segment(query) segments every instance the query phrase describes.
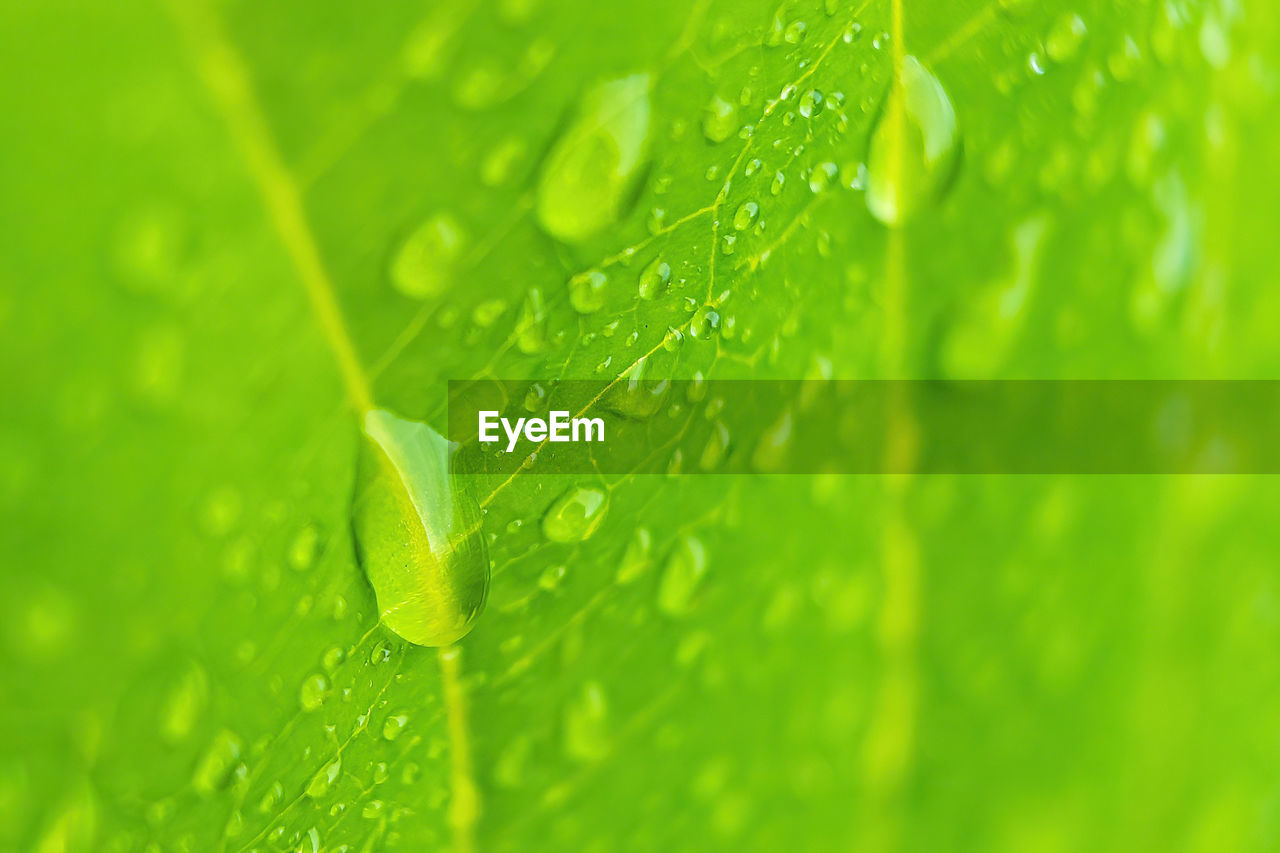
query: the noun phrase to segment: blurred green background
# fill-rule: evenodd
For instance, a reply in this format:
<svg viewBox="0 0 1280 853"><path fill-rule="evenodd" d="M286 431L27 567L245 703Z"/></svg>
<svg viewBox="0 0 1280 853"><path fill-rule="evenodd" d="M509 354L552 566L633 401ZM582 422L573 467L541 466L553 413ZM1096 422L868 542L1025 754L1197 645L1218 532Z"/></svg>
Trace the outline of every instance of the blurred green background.
<svg viewBox="0 0 1280 853"><path fill-rule="evenodd" d="M1280 15L1270 2L927 0L847 2L480 0L396 3L41 0L0 5L0 850L575 850L1270 850L1280 847L1280 484L1267 477L542 477L476 484L493 571L487 610L450 658L386 632L353 549L350 520L360 407L372 403L442 427L448 379L618 377L643 358L648 377L1275 378L1280 362L1275 256ZM543 517L564 492L587 487L608 493L603 519L588 538L547 537ZM673 466L707 458L706 446L672 447ZM684 583L678 607L661 590Z"/></svg>

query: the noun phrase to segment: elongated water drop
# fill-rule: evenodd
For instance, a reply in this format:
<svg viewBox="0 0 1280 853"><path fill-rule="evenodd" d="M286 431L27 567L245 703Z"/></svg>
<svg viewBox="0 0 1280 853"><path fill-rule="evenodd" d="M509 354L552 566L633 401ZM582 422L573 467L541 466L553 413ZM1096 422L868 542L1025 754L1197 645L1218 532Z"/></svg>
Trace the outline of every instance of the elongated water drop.
<svg viewBox="0 0 1280 853"><path fill-rule="evenodd" d="M571 701L565 707L563 728L565 753L573 760L584 763L594 762L606 756L611 746L609 727L609 710L607 696L602 685L596 681L588 681Z"/></svg>
<svg viewBox="0 0 1280 853"><path fill-rule="evenodd" d="M222 730L213 739L197 765L192 780L193 787L203 796L210 796L228 784L235 766L239 760L243 747L239 737L228 730Z"/></svg>
<svg viewBox="0 0 1280 853"><path fill-rule="evenodd" d="M541 175L537 192L537 215L542 227L554 237L567 242L576 242L586 239L619 219L634 200L635 183L646 165L651 133L650 77L646 74L639 74L599 84L585 95L576 118L550 151Z"/></svg>
<svg viewBox="0 0 1280 853"><path fill-rule="evenodd" d="M306 795L313 799L321 798L329 792L341 773L341 756L339 755L328 762L314 774L305 789Z"/></svg>
<svg viewBox="0 0 1280 853"><path fill-rule="evenodd" d="M867 204L871 214L889 226L900 225L944 190L949 182L958 159L959 137L954 109L945 90L937 78L914 57L905 56L898 77L872 130L868 160Z"/></svg>
<svg viewBox="0 0 1280 853"><path fill-rule="evenodd" d="M445 646L469 633L486 603L489 579L488 558L477 505L455 482L450 470L453 444L429 427L377 409L366 412L353 509L353 524L360 561L375 592L382 621L399 636L421 646Z"/></svg>
<svg viewBox="0 0 1280 853"><path fill-rule="evenodd" d="M670 617L683 617L690 611L707 570L707 558L705 546L694 536L685 536L676 545L668 557L664 567L658 590L658 608Z"/></svg>

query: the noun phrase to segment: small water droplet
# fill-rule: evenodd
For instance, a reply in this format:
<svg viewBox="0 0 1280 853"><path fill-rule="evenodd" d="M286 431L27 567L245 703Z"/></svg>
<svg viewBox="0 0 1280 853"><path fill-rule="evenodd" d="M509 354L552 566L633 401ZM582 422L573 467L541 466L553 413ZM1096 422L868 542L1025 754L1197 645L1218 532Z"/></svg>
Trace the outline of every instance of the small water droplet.
<svg viewBox="0 0 1280 853"><path fill-rule="evenodd" d="M759 207L757 203L753 201L746 201L740 205L735 214L733 220L733 227L738 231L743 231L750 227L756 221L759 211Z"/></svg>
<svg viewBox="0 0 1280 853"><path fill-rule="evenodd" d="M1054 23L1047 34L1045 44L1046 51L1050 58L1056 62L1066 62L1075 56L1087 32L1085 21L1077 14L1070 13L1061 15Z"/></svg>
<svg viewBox="0 0 1280 853"><path fill-rule="evenodd" d="M283 786L279 781L275 781L263 795L259 801L257 808L260 813L267 814L274 812L277 806L282 802L284 794Z"/></svg>
<svg viewBox="0 0 1280 853"><path fill-rule="evenodd" d="M788 25L783 34L783 38L786 43L794 45L803 40L807 29L806 23L801 20L795 20Z"/></svg>
<svg viewBox="0 0 1280 853"><path fill-rule="evenodd" d="M571 305L578 312L582 314L590 314L600 310L605 301L608 278L602 271L592 270L573 276L568 283Z"/></svg>
<svg viewBox="0 0 1280 853"><path fill-rule="evenodd" d="M811 191L815 193L821 193L830 186L838 175L838 167L832 161L825 161L815 165L810 173L808 182Z"/></svg>
<svg viewBox="0 0 1280 853"><path fill-rule="evenodd" d="M719 143L729 138L738 128L737 105L731 101L721 97L717 94L711 98L704 110L702 128L705 136L711 143Z"/></svg>
<svg viewBox="0 0 1280 853"><path fill-rule="evenodd" d="M333 673L343 661L345 658L345 652L340 646L333 646L326 651L322 658L322 668L329 673Z"/></svg>
<svg viewBox="0 0 1280 853"><path fill-rule="evenodd" d="M311 675L302 682L299 691L299 702L303 711L312 711L320 707L327 697L329 689L329 682L324 675L317 673Z"/></svg>
<svg viewBox="0 0 1280 853"><path fill-rule="evenodd" d="M722 422L716 422L705 446L699 462L701 469L708 472L716 469L724 459L730 446L730 438L727 426Z"/></svg>
<svg viewBox="0 0 1280 853"><path fill-rule="evenodd" d="M658 591L658 608L670 617L683 617L691 610L695 596L707 571L707 557L705 548L700 540L692 536L684 536L677 543L665 563Z"/></svg>
<svg viewBox="0 0 1280 853"><path fill-rule="evenodd" d="M386 718L382 731L383 738L390 741L395 741L403 731L407 725L409 719L407 714L402 713L390 715Z"/></svg>
<svg viewBox="0 0 1280 853"><path fill-rule="evenodd" d="M189 736L207 706L209 695L209 682L204 670L197 666L191 666L181 676L171 690L165 701L160 714L160 732L163 739L172 744L183 740Z"/></svg>
<svg viewBox="0 0 1280 853"><path fill-rule="evenodd" d="M540 383L533 383L526 393L523 403L525 410L531 413L542 411L546 405L548 393L545 387ZM512 531L520 526L521 521L517 519L512 521L509 527Z"/></svg>
<svg viewBox="0 0 1280 853"><path fill-rule="evenodd" d="M721 319L719 313L709 306L702 306L696 311L689 324L690 336L699 339L706 339L715 333L719 328Z"/></svg>
<svg viewBox="0 0 1280 853"><path fill-rule="evenodd" d="M661 233L664 227L666 216L666 211L664 208L656 207L651 209L650 214L647 220L646 227L650 234L655 236Z"/></svg>
<svg viewBox="0 0 1280 853"><path fill-rule="evenodd" d="M314 800L326 795L340 775L341 769L341 758L339 755L327 763L311 778L305 790L306 795Z"/></svg>
<svg viewBox="0 0 1280 853"><path fill-rule="evenodd" d="M315 827L310 827L298 842L295 853L319 853L321 845L318 829Z"/></svg>
<svg viewBox="0 0 1280 853"><path fill-rule="evenodd" d="M959 137L954 110L946 92L937 78L914 57L907 56L872 131L868 161L867 205L870 211L879 221L891 226L900 225L946 188L953 174L958 159Z"/></svg>
<svg viewBox="0 0 1280 853"><path fill-rule="evenodd" d="M234 769L239 760L243 747L241 739L229 730L222 730L213 739L203 756L197 764L192 780L193 788L203 796L209 796L224 788L230 780Z"/></svg>
<svg viewBox="0 0 1280 853"><path fill-rule="evenodd" d="M494 146L485 157L481 165L481 181L485 186L494 187L505 184L512 179L516 167L525 154L526 147L523 141L515 137L508 137Z"/></svg>
<svg viewBox="0 0 1280 853"><path fill-rule="evenodd" d="M800 114L806 118L810 118L821 113L824 106L824 99L822 93L815 89L807 92L803 95L799 103L798 109Z"/></svg>
<svg viewBox="0 0 1280 853"><path fill-rule="evenodd" d="M652 546L652 536L649 530L643 527L638 527L634 532L625 549L615 576L616 583L624 585L631 583L643 574L652 564L651 550Z"/></svg>
<svg viewBox="0 0 1280 853"><path fill-rule="evenodd" d="M584 540L593 534L605 517L608 507L608 494L597 486L574 486L567 490L551 504L542 520L542 529L547 538L555 542L575 542Z"/></svg>
<svg viewBox="0 0 1280 853"><path fill-rule="evenodd" d="M541 288L530 288L516 322L515 335L517 346L522 353L530 355L544 351L548 346L548 338L546 308Z"/></svg>
<svg viewBox="0 0 1280 853"><path fill-rule="evenodd" d="M540 177L537 192L537 216L543 228L554 237L567 242L580 242L621 218L635 195L634 186L644 170L649 150L651 130L650 76L638 74L597 85L584 96L576 118L551 149Z"/></svg>
<svg viewBox="0 0 1280 853"><path fill-rule="evenodd" d="M567 573L567 567L561 563L556 565L549 566L541 573L538 580L538 584L541 589L548 591L552 591L558 588Z"/></svg>
<svg viewBox="0 0 1280 853"><path fill-rule="evenodd" d="M473 309L471 315L471 322L479 329L489 328L507 310L507 302L500 298L492 298L478 303Z"/></svg>
<svg viewBox="0 0 1280 853"><path fill-rule="evenodd" d="M371 410L365 414L363 444L357 468L357 485L353 506L355 538L362 566L376 594L382 621L396 634L418 645L444 646L468 634L483 609L488 593L489 563L478 510L472 498L455 482L451 468L452 443L426 425L403 419L383 410Z"/></svg>
<svg viewBox="0 0 1280 853"><path fill-rule="evenodd" d="M564 749L570 759L585 763L597 761L607 755L610 746L608 701L603 687L598 681L589 681L567 704L564 715Z"/></svg>
<svg viewBox="0 0 1280 853"><path fill-rule="evenodd" d="M519 735L503 749L494 766L494 776L499 785L508 788L517 788L523 784L527 767L531 758L532 748L532 742L527 735Z"/></svg>
<svg viewBox="0 0 1280 853"><path fill-rule="evenodd" d="M1126 81L1132 77L1137 69L1142 57L1141 50L1132 37L1126 36L1119 47L1109 57L1107 63L1108 69L1116 80L1122 82Z"/></svg>
<svg viewBox="0 0 1280 853"><path fill-rule="evenodd" d="M669 265L660 258L656 258L644 268L639 277L638 290L640 298L647 300L655 299L665 291L671 277L671 270Z"/></svg>
<svg viewBox="0 0 1280 853"><path fill-rule="evenodd" d="M295 570L302 571L308 569L314 564L319 552L320 540L319 529L313 524L308 524L303 526L295 536L289 547L288 555L289 563Z"/></svg>
<svg viewBox="0 0 1280 853"><path fill-rule="evenodd" d="M449 214L441 213L430 218L410 233L394 256L390 269L391 283L401 294L416 299L424 299L442 294L452 283L456 264L460 257L466 241L465 234L458 222Z"/></svg>
<svg viewBox="0 0 1280 853"><path fill-rule="evenodd" d="M604 406L609 410L632 420L641 421L652 417L661 407L665 401L671 383L667 380L645 380L645 374L649 363L647 358L641 358L628 370L626 383L617 383L607 394L604 399Z"/></svg>

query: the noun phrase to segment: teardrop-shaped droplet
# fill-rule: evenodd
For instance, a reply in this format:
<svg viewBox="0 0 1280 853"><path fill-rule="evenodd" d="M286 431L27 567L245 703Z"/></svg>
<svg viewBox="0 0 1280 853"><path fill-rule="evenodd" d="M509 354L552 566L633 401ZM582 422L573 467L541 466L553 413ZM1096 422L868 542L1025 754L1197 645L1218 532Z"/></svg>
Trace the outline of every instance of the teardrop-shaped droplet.
<svg viewBox="0 0 1280 853"><path fill-rule="evenodd" d="M452 283L456 266L466 242L466 236L458 222L450 214L442 213L430 218L411 232L397 250L390 267L390 278L395 288L404 295L416 299L424 299L436 296L447 290Z"/></svg>
<svg viewBox="0 0 1280 853"><path fill-rule="evenodd" d="M607 276L599 270L591 270L574 276L569 282L570 303L575 310L582 314L591 314L603 307L606 296Z"/></svg>
<svg viewBox="0 0 1280 853"><path fill-rule="evenodd" d="M548 347L547 313L542 291L538 288L533 288L528 293L516 323L515 334L517 345L521 352L531 355L541 352Z"/></svg>
<svg viewBox="0 0 1280 853"><path fill-rule="evenodd" d="M564 748L568 757L575 761L586 763L596 761L607 755L611 744L609 728L609 704L603 687L598 681L589 681L568 703L564 712Z"/></svg>
<svg viewBox="0 0 1280 853"><path fill-rule="evenodd" d="M645 73L599 84L585 95L576 118L550 151L541 175L537 192L537 215L542 227L554 237L567 242L576 242L586 239L620 218L634 199L635 183L647 161L651 131L650 77Z"/></svg>
<svg viewBox="0 0 1280 853"><path fill-rule="evenodd" d="M729 138L738 128L738 118L737 107L734 103L715 94L710 100L704 110L702 125L705 137L712 143L719 143Z"/></svg>
<svg viewBox="0 0 1280 853"><path fill-rule="evenodd" d="M403 419L377 408L366 413L353 508L353 526L361 563L375 592L382 621L399 636L421 646L443 646L455 642L469 632L486 604L490 568L477 505L456 483L450 469L453 444L425 424Z"/></svg>
<svg viewBox="0 0 1280 853"><path fill-rule="evenodd" d="M898 79L892 87L871 134L868 167L867 203L870 211L879 221L891 226L900 225L942 192L949 183L958 159L959 137L955 112L947 93L937 78L914 57L905 56Z"/></svg>
<svg viewBox="0 0 1280 853"><path fill-rule="evenodd" d="M641 272L638 281L638 293L641 298L647 300L655 299L665 292L671 278L671 267L659 256L649 263Z"/></svg>
<svg viewBox="0 0 1280 853"><path fill-rule="evenodd" d="M339 755L328 762L314 774L305 789L306 796L315 799L323 797L328 793L341 773L341 756Z"/></svg>
<svg viewBox="0 0 1280 853"><path fill-rule="evenodd" d="M658 608L670 617L683 617L690 611L707 569L706 549L700 540L692 536L685 536L676 545L667 559L658 589Z"/></svg>
<svg viewBox="0 0 1280 853"><path fill-rule="evenodd" d="M592 535L606 516L608 505L608 494L597 486L574 486L561 495L548 509L542 521L543 532L551 541L564 543L582 541Z"/></svg>
<svg viewBox="0 0 1280 853"><path fill-rule="evenodd" d="M214 737L203 756L197 764L192 783L197 792L204 796L211 795L227 785L232 775L233 770L240 757L243 747L242 743L238 736L227 730L222 730Z"/></svg>

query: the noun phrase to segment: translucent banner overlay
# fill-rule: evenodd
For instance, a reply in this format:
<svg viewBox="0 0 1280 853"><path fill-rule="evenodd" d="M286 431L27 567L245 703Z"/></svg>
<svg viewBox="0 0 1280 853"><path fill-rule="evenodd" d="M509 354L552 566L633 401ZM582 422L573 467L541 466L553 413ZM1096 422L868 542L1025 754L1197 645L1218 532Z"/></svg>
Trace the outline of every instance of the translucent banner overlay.
<svg viewBox="0 0 1280 853"><path fill-rule="evenodd" d="M620 380L609 382L451 381L447 436L459 445L456 461L459 471L482 474L877 474L1175 474L1280 473L1280 381L1095 380L1021 381L798 381Z"/></svg>

